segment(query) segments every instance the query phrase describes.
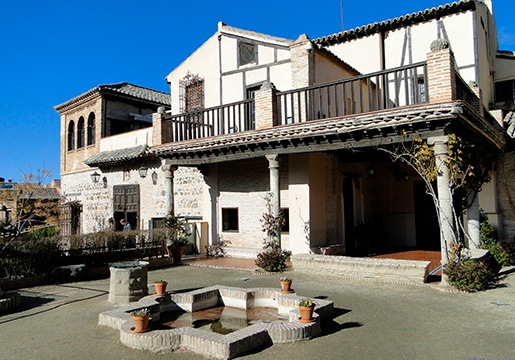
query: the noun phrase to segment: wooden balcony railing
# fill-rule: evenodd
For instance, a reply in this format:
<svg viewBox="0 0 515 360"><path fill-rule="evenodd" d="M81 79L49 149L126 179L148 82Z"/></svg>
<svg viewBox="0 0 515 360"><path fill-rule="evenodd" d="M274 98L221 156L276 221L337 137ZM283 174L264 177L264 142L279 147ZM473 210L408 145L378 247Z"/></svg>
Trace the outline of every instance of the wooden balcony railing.
<svg viewBox="0 0 515 360"><path fill-rule="evenodd" d="M456 84L456 95L458 100L462 100L467 103L473 107L479 112L479 100L477 96L471 88L465 82L456 70L455 74Z"/></svg>
<svg viewBox="0 0 515 360"><path fill-rule="evenodd" d="M312 120L342 116L417 104L427 102L427 67L425 61L406 66L326 83L299 89L278 93L279 99L279 124L297 123Z"/></svg>
<svg viewBox="0 0 515 360"><path fill-rule="evenodd" d="M280 125L368 112L418 104L427 102L427 66L425 61L411 65L374 73L340 80L294 90L277 93L277 103L279 116L278 123ZM163 120L163 131L166 142L177 142L251 130L255 130L255 103L253 99L242 101L210 108L170 116Z"/></svg>
<svg viewBox="0 0 515 360"><path fill-rule="evenodd" d="M175 142L189 140L250 130L255 129L255 111L254 100L251 99L201 110L192 111L185 113L172 116L164 120L163 126L166 142Z"/></svg>

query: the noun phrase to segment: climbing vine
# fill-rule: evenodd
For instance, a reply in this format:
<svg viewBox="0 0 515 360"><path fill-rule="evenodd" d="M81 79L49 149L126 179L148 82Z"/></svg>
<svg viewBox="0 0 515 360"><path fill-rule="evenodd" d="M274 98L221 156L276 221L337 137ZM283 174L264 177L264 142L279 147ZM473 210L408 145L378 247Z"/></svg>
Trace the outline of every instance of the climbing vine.
<svg viewBox="0 0 515 360"><path fill-rule="evenodd" d="M491 180L491 173L495 159L495 152L492 147L482 139L478 137L461 137L454 133L448 134L448 155L446 165L450 172L450 179L454 189L461 188L478 192L481 188L481 186ZM426 181L431 182L436 180L438 173L434 153L434 147L418 136L414 141L414 143L411 149L402 144L395 152L410 159L409 162Z"/></svg>
<svg viewBox="0 0 515 360"><path fill-rule="evenodd" d="M449 172L449 185L452 201L459 200L463 205L460 209L467 209L477 192L481 190L482 185L490 181L491 173L496 156L496 152L493 146L478 136L462 136L451 132L448 136L448 149L447 158L444 164ZM392 148L379 147L379 149L388 153L393 161L401 161L412 167L426 183L426 193L432 196L437 214L441 213L441 209L439 199L433 185L442 169L437 166L434 147L421 137L417 137L412 142L403 142ZM446 239L449 243L464 244L464 228L462 222L462 214L453 203L453 213L450 218L438 219L440 228L442 232L442 221L446 222L452 230L453 239Z"/></svg>

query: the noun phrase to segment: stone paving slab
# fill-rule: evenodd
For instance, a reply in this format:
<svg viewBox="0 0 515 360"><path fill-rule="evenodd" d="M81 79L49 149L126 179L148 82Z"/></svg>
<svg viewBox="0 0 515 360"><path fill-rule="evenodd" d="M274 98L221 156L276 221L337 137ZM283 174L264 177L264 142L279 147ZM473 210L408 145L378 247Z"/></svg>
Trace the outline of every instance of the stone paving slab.
<svg viewBox="0 0 515 360"><path fill-rule="evenodd" d="M498 288L484 292L470 294L450 292L448 288L424 285L415 286L319 276L314 272L310 274L289 273L297 294L334 300L334 312L327 320L327 325L320 336L306 341L276 344L245 355L242 359L262 360L291 359L421 359L504 359L515 358L515 346L513 340L515 329L515 267L503 269L505 277ZM204 356L180 349L173 352L152 352L131 349L120 342L120 330L98 325L99 313L114 309L108 301L109 279L99 280L19 289L22 304L14 312L0 315L0 330L1 358L9 359L22 358L26 360L41 359L115 359L134 360L143 358L189 360L202 360ZM167 280L172 291L185 291L216 284L239 287L279 287L279 275L257 275L250 271L224 270L183 266L149 270L149 283L160 278Z"/></svg>

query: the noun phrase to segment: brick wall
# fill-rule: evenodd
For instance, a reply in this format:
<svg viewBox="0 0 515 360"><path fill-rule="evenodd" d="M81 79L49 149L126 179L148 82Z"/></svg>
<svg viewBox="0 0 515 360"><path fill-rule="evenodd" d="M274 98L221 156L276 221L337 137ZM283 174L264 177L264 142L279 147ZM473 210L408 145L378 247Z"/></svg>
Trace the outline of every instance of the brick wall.
<svg viewBox="0 0 515 360"><path fill-rule="evenodd" d="M87 158L98 153L100 148L101 128L102 99L98 96L62 114L61 118L60 145L61 153L60 162L61 176L71 173L91 169L83 161ZM95 115L95 143L87 147L87 125L88 117L92 111ZM82 116L85 121L85 126L84 133L85 143L83 148L77 149L77 125L78 119ZM75 143L74 150L68 151L68 125L72 120L75 125Z"/></svg>
<svg viewBox="0 0 515 360"><path fill-rule="evenodd" d="M231 241L231 246L236 247L261 248L264 235L261 229L261 218L266 209L265 197L269 191L269 176L268 161L264 158L234 163L224 163L219 165L219 194L218 205L219 221L218 228L224 239ZM238 208L239 220L239 229L238 233L222 232L221 218L222 208ZM281 208L289 207L287 190L288 174L287 158L280 160L280 166ZM288 237L284 235L284 248L289 244Z"/></svg>
<svg viewBox="0 0 515 360"><path fill-rule="evenodd" d="M262 86L260 90L256 92L255 97L255 126L257 130L271 128L274 126L278 125L278 116L277 99L275 86L272 84L267 82Z"/></svg>
<svg viewBox="0 0 515 360"><path fill-rule="evenodd" d="M455 100L457 98L456 93L456 89L455 70L456 66L454 56L450 49L435 50L427 54L427 65L429 102L433 103L444 102Z"/></svg>
<svg viewBox="0 0 515 360"><path fill-rule="evenodd" d="M292 82L293 88L298 88L312 85L314 81L314 45L308 45L310 42L309 38L303 33L290 47L292 72ZM311 52L306 50L311 46Z"/></svg>

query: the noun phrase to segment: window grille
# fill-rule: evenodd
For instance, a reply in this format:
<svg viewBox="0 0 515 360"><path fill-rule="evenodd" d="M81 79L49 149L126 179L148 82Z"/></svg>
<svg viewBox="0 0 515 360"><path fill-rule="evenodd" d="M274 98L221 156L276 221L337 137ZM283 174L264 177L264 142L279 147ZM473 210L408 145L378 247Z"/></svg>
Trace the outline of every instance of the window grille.
<svg viewBox="0 0 515 360"><path fill-rule="evenodd" d="M187 113L194 112L189 119L192 122L202 123L202 118L203 114L200 110L204 110L204 80L197 75L192 74L188 72L186 76L179 82L180 90L180 99L181 107L180 109L181 113Z"/></svg>
<svg viewBox="0 0 515 360"><path fill-rule="evenodd" d="M255 44L243 42L239 42L238 46L239 48L239 66L247 65L248 64L257 63L257 48Z"/></svg>

